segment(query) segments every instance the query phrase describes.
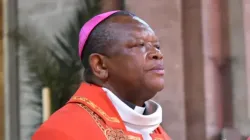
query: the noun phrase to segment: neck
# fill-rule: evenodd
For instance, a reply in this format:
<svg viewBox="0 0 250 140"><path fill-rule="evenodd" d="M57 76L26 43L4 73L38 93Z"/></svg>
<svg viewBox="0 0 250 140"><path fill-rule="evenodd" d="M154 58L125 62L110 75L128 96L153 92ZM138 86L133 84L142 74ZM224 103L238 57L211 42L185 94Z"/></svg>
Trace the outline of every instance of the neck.
<svg viewBox="0 0 250 140"><path fill-rule="evenodd" d="M103 82L100 80L96 78L92 77L90 78L85 79L85 83L86 82L90 84L93 84L100 87L103 87Z"/></svg>
<svg viewBox="0 0 250 140"><path fill-rule="evenodd" d="M130 88L130 90L127 86L119 85L121 84L116 84L116 86L112 86L112 85L108 83L104 83L104 82L96 78L91 78L91 80L86 81L87 83L94 84L98 86L107 88L108 89L112 92L121 100L125 102L129 102L137 106L139 106L143 107L145 102L146 101L152 98L142 98L146 96L140 96L143 95L153 95L151 94L147 94L147 91L143 90L134 90Z"/></svg>
<svg viewBox="0 0 250 140"><path fill-rule="evenodd" d="M115 88L112 86L106 84L102 87L104 87L108 89L114 94L121 100L124 102L128 102L134 104L134 105L143 107L146 100L145 99L141 99L139 95L144 95L139 91L128 90L128 88L127 87L123 88Z"/></svg>

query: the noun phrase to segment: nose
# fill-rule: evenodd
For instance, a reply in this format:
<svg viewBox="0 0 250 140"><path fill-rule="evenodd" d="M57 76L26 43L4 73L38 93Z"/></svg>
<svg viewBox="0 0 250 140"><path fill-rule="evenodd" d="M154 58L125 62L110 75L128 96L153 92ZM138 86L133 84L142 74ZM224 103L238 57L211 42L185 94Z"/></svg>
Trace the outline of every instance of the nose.
<svg viewBox="0 0 250 140"><path fill-rule="evenodd" d="M148 58L149 56L149 60L150 59L153 60L151 59L159 60L163 59L163 55L160 50L156 50L156 51L149 53Z"/></svg>

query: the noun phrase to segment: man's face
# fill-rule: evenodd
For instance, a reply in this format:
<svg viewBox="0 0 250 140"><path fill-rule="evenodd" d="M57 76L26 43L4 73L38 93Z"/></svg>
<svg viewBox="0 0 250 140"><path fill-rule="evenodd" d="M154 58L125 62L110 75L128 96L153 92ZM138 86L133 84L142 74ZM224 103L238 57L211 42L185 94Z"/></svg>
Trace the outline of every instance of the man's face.
<svg viewBox="0 0 250 140"><path fill-rule="evenodd" d="M138 18L127 17L123 17L122 20L116 22L111 25L115 31L116 34L119 35L118 41L114 45L116 52L109 58L107 62L108 72L108 81L113 84L117 85L117 87L122 87L126 86L125 90L129 90L132 92L137 92L146 91L144 95L132 95L135 96L139 96L142 98L149 99L153 97L157 92L162 90L164 86L164 75L163 58L162 54L160 50L160 46L159 41L153 30L142 20Z"/></svg>

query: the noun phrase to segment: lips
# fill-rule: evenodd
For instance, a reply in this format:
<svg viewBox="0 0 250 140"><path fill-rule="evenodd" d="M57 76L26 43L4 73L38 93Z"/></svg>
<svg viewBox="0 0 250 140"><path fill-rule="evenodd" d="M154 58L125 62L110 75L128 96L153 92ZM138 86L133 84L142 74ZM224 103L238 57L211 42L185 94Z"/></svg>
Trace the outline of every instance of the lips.
<svg viewBox="0 0 250 140"><path fill-rule="evenodd" d="M153 72L157 74L164 75L165 73L164 66L162 65L158 65L154 66L151 70L150 68L150 71Z"/></svg>

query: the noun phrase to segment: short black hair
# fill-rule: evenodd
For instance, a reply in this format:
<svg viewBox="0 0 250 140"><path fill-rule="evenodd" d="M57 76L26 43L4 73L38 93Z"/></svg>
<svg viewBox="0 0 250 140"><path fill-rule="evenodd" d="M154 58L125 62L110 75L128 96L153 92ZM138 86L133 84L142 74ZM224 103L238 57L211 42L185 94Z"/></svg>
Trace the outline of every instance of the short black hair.
<svg viewBox="0 0 250 140"><path fill-rule="evenodd" d="M117 37L113 34L112 29L112 28L109 24L108 20L116 16L128 16L132 17L136 16L134 14L127 11L120 11L113 14L97 25L90 34L86 42L82 55L82 62L84 69L84 78L87 83L89 78L89 77L93 75L92 70L89 63L89 56L94 53L97 53L102 54L108 56L111 49L112 49L112 45L116 39Z"/></svg>

